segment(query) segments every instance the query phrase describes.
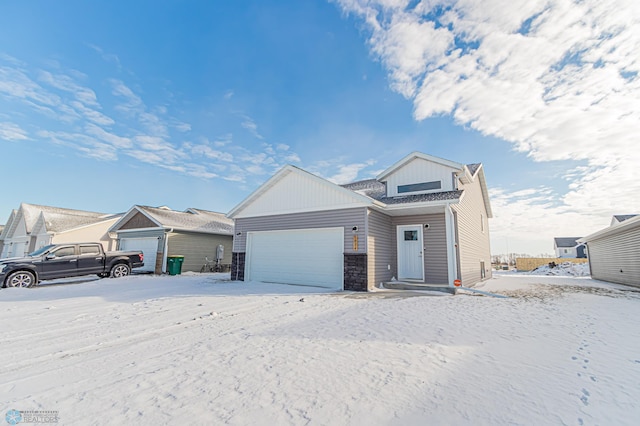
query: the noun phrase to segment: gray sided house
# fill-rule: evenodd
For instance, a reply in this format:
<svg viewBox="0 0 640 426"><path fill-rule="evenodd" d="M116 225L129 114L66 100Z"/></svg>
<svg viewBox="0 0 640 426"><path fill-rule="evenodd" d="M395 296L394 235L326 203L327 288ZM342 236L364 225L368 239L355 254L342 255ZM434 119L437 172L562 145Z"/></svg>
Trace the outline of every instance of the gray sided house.
<svg viewBox="0 0 640 426"><path fill-rule="evenodd" d="M592 278L610 282L636 286L640 287L640 216L634 215L625 220L613 222L613 225L578 240L586 244L589 257L589 262Z"/></svg>
<svg viewBox="0 0 640 426"><path fill-rule="evenodd" d="M492 216L482 164L465 165L416 152L407 156L373 179L342 185L338 185L293 166L286 166L227 214L235 220L232 271L231 279L322 286L347 290L368 291L394 279L414 283L453 286L456 279L460 279L463 286L471 286L491 276L488 219Z"/></svg>
<svg viewBox="0 0 640 426"><path fill-rule="evenodd" d="M117 234L119 250L142 250L144 254L144 260L145 266L136 270L146 271L160 274L167 271L167 257L178 255L184 256L182 271L191 271L198 272L205 263L205 257L215 259L217 247L221 244L224 248L224 256L221 263L227 266L231 265L231 257L233 222L223 214L199 209L190 208L185 211L175 211L165 207L152 207L135 205L109 230L113 233Z"/></svg>

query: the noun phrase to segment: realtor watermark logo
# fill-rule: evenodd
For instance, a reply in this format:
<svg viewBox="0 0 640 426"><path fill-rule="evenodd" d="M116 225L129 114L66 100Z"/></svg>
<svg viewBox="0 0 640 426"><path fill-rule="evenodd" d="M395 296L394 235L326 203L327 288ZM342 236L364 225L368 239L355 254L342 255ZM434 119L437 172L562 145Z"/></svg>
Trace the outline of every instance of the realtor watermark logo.
<svg viewBox="0 0 640 426"><path fill-rule="evenodd" d="M33 423L59 423L59 411L29 410L18 410L12 409L7 412L5 418L8 424L13 425Z"/></svg>

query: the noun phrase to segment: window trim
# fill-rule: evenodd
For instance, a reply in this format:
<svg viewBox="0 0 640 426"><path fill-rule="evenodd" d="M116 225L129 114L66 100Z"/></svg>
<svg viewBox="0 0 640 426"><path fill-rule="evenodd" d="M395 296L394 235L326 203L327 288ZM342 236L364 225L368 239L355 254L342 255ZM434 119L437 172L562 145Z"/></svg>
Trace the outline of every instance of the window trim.
<svg viewBox="0 0 640 426"><path fill-rule="evenodd" d="M418 193L433 192L437 191L442 190L442 180L434 180L436 181L423 182L401 185L396 185L396 190L398 194ZM437 187L430 188L424 187L431 184L437 184Z"/></svg>

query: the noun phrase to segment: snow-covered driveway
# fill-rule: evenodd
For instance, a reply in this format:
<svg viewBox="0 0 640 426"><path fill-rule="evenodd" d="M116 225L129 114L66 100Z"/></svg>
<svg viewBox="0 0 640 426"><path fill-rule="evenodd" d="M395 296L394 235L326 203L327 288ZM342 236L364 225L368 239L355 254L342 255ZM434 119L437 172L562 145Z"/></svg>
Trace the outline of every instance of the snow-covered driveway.
<svg viewBox="0 0 640 426"><path fill-rule="evenodd" d="M233 283L219 280L225 275L206 274L169 277L134 276L116 280L107 279L70 285L43 286L33 289L1 289L0 410L40 410L57 411L62 425L114 424L263 425L446 425L637 424L640 417L640 294L585 278L502 275L485 283L482 289L513 296L507 299L468 295L436 297L393 297L393 293L375 294L332 293L323 289L256 283Z"/></svg>

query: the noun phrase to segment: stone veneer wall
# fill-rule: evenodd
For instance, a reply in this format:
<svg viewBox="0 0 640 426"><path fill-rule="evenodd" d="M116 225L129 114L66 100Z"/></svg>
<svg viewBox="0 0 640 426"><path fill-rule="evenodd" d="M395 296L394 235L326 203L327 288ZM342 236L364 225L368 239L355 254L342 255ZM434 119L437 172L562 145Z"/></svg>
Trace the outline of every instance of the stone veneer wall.
<svg viewBox="0 0 640 426"><path fill-rule="evenodd" d="M246 253L242 252L232 252L231 276L231 280L238 281L244 281L245 259Z"/></svg>
<svg viewBox="0 0 640 426"><path fill-rule="evenodd" d="M367 284L368 280L367 275L367 254L350 254L344 253L344 290L355 291L368 291Z"/></svg>

